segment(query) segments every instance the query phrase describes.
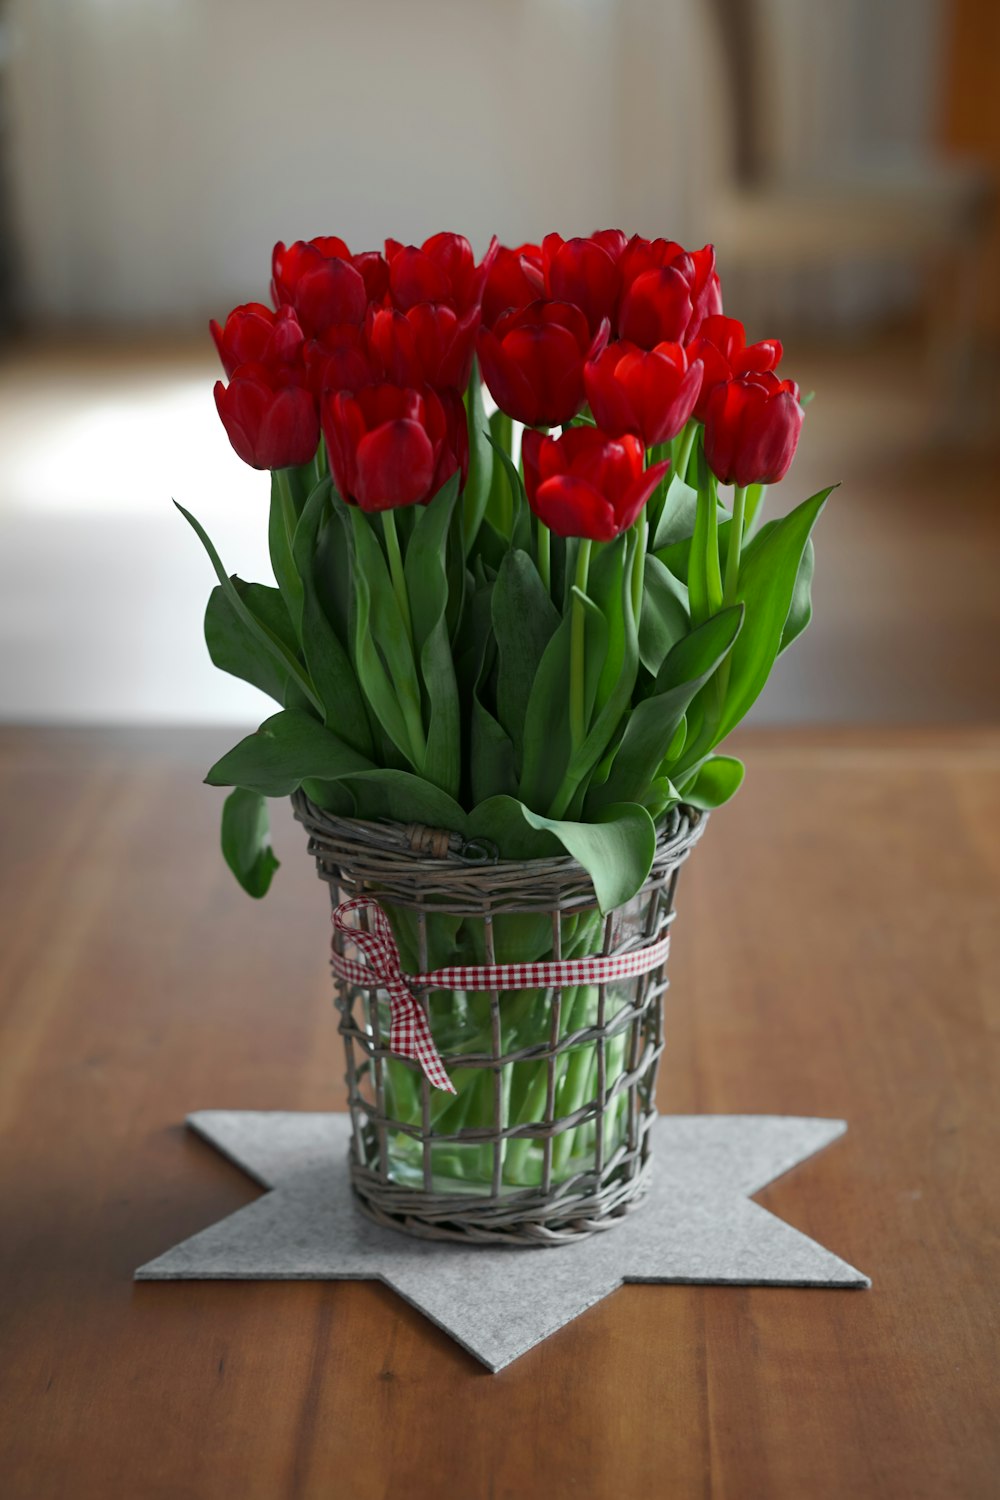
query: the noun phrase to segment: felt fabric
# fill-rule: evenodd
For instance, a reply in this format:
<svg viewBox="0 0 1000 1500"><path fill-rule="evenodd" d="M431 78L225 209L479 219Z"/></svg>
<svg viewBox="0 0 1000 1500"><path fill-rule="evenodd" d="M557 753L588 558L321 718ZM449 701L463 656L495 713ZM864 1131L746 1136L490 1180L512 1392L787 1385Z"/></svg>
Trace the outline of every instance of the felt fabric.
<svg viewBox="0 0 1000 1500"><path fill-rule="evenodd" d="M357 1207L351 1194L347 1158L350 1119L344 1114L210 1110L189 1116L190 1127L269 1191L253 1203L190 1238L137 1270L136 1280L227 1279L379 1279L391 1286L491 1370L499 1370L626 1282L718 1283L863 1288L870 1284L866 1276L758 1205L749 1196L844 1134L844 1121L766 1116L663 1116L655 1125L653 1182L646 1200L614 1228L571 1245L539 1248L466 1246L417 1239L373 1224Z"/></svg>

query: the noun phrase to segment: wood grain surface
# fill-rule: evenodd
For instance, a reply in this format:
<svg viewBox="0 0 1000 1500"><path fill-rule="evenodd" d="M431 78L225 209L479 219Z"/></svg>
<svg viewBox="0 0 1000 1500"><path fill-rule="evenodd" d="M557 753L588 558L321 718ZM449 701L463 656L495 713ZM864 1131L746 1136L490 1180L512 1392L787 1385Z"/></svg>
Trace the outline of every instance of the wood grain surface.
<svg viewBox="0 0 1000 1500"><path fill-rule="evenodd" d="M132 1284L133 1268L256 1196L254 1185L180 1125L188 1110L206 1107L316 1109L338 1106L340 1068L327 965L328 914L299 830L281 808L275 838L284 865L266 902L242 896L216 853L218 798L198 777L233 734L0 730L0 1187L0 1492L10 1500L273 1500L277 1497L496 1497L723 1497L727 1500L984 1497L998 1494L997 1269L1000 734L988 730L744 735L748 784L716 817L681 881L661 1106L675 1111L798 1113L847 1117L849 1135L763 1192L759 1201L873 1276L872 1291L627 1286L495 1377L389 1291L375 1284Z"/></svg>

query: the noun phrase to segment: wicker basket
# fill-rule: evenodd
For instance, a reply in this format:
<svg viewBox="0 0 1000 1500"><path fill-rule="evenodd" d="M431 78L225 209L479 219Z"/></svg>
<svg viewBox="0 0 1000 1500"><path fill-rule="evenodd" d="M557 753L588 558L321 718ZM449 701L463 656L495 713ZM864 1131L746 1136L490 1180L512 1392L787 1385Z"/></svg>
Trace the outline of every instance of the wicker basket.
<svg viewBox="0 0 1000 1500"><path fill-rule="evenodd" d="M419 996L446 1067L459 1092L458 1100L432 1089L415 1064L389 1051L387 1003L372 989L337 983L352 1128L351 1177L360 1205L376 1222L428 1238L529 1245L566 1243L611 1226L640 1201L648 1184L656 1076L663 1045L662 1002L667 983L664 966L641 976L596 986L472 995L444 990ZM652 944L672 923L678 871L705 827L705 815L684 807L672 813L659 837L650 877L632 902L601 918L587 871L568 856L519 863L497 860L493 851L436 829L338 818L322 811L299 792L292 802L334 906L363 894L378 899L394 927L407 971L421 972L441 966L433 951L442 938L466 944L460 962L508 962L620 953Z"/></svg>

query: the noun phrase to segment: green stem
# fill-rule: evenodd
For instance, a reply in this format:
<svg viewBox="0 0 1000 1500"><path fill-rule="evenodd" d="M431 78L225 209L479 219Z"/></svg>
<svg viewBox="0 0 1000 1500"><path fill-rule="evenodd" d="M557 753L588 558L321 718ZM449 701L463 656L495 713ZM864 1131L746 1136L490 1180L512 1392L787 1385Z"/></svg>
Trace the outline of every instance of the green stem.
<svg viewBox="0 0 1000 1500"><path fill-rule="evenodd" d="M290 470L286 468L281 468L274 471L276 476L281 514L287 541L289 559L293 558L293 542L298 520L298 515L293 494Z"/></svg>
<svg viewBox="0 0 1000 1500"><path fill-rule="evenodd" d="M633 561L633 568L631 580L631 592L632 610L636 629L638 630L642 606L645 560L648 542L648 524L645 511L638 518L635 524L637 543L636 551Z"/></svg>
<svg viewBox="0 0 1000 1500"><path fill-rule="evenodd" d="M746 487L735 486L726 563L723 602L725 607L735 604L738 586L747 492ZM722 663L714 679L717 722L722 721L730 680L732 656L731 651Z"/></svg>
<svg viewBox="0 0 1000 1500"><path fill-rule="evenodd" d="M673 472L682 482L686 482L686 475L698 425L696 419L691 418L687 424L681 437L677 455L677 459Z"/></svg>
<svg viewBox="0 0 1000 1500"><path fill-rule="evenodd" d="M393 509L389 509L381 512L382 524L394 593L404 624L411 648L413 647L413 632L403 563Z"/></svg>
<svg viewBox="0 0 1000 1500"><path fill-rule="evenodd" d="M729 606L735 602L738 583L747 491L746 487L735 486L726 565L723 598L724 605Z"/></svg>
<svg viewBox="0 0 1000 1500"><path fill-rule="evenodd" d="M715 475L709 471L707 491L706 530L706 586L709 616L717 613L722 603L723 593L718 541L718 518L717 481ZM699 504L702 498L699 494Z"/></svg>
<svg viewBox="0 0 1000 1500"><path fill-rule="evenodd" d="M537 523L537 546L539 574L547 593L551 593L551 533L539 517Z"/></svg>
<svg viewBox="0 0 1000 1500"><path fill-rule="evenodd" d="M585 712L585 618L583 602L574 594L572 605L570 655L570 719L571 747L574 752L582 743L586 733ZM592 541L588 538L580 538L576 571L576 588L585 595L587 589Z"/></svg>
<svg viewBox="0 0 1000 1500"><path fill-rule="evenodd" d="M423 728L416 674L415 644L403 563L393 509L381 512L382 522L393 589L414 662L413 678L406 682L397 682L396 686L411 745L413 763L418 769L422 767L426 756L426 740Z"/></svg>

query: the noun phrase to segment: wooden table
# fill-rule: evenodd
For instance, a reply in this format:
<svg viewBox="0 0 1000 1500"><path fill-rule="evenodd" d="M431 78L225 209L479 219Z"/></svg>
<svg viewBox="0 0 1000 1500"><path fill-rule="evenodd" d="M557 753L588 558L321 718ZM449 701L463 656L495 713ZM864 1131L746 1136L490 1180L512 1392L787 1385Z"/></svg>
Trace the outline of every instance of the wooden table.
<svg viewBox="0 0 1000 1500"><path fill-rule="evenodd" d="M249 1180L181 1127L186 1112L198 1107L336 1108L338 1061L326 959L328 915L298 830L282 808L275 836L284 865L267 900L256 906L239 892L215 851L219 798L198 777L232 733L0 731L2 1122L0 1492L11 1500L217 1500L292 1497L621 1497L710 1495L735 1500L996 1496L1000 1482L1000 1424L997 1417L997 1079L1000 733L980 731L744 735L748 786L716 819L682 879L662 1105L683 1112L784 1112L847 1117L848 1137L765 1190L759 1201L873 1276L873 1291L626 1286L496 1377L379 1284L132 1284L132 1268L256 1196Z"/></svg>

